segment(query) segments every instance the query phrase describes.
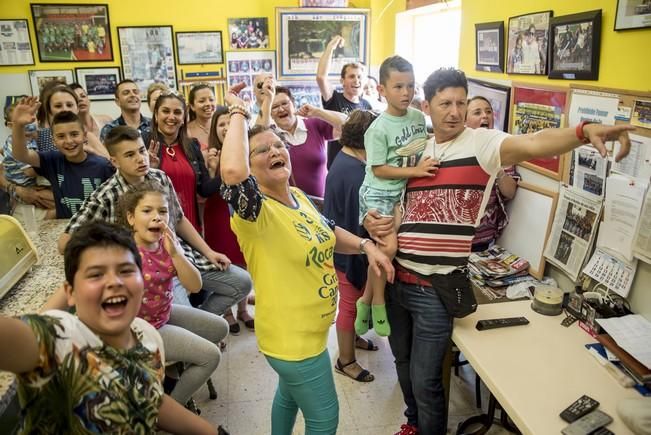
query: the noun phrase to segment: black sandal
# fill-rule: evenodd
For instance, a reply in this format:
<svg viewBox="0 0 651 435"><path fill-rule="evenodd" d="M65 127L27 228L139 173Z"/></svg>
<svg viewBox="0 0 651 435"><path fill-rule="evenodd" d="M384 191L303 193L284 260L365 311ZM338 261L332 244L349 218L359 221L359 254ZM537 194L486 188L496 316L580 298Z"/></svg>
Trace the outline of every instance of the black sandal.
<svg viewBox="0 0 651 435"><path fill-rule="evenodd" d="M338 358L334 367L335 371L352 379L356 381L365 383L370 382L374 380L374 375L369 372L368 370L364 369L355 377L345 371L345 368L357 362L355 358L350 362L344 365Z"/></svg>
<svg viewBox="0 0 651 435"><path fill-rule="evenodd" d="M377 351L379 350L378 346L374 344L374 342L370 339L366 339L356 335L355 340L355 348L358 349L369 351ZM358 345L359 340L366 343L366 346L360 345Z"/></svg>
<svg viewBox="0 0 651 435"><path fill-rule="evenodd" d="M255 330L255 323L254 319L244 320L240 319L240 313L244 313L248 314L248 312L242 311L238 311L237 316L237 320L239 320L243 322L246 327L247 328L251 330Z"/></svg>

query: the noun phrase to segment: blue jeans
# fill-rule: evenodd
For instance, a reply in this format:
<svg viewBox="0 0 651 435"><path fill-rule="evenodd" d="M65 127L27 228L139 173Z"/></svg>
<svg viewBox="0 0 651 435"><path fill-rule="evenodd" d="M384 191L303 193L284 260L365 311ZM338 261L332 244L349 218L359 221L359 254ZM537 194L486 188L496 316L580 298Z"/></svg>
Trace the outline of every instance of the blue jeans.
<svg viewBox="0 0 651 435"><path fill-rule="evenodd" d="M450 342L452 327L452 320L433 288L403 283L396 279L396 283L387 285L386 296L386 310L392 330L389 340L395 363L399 382L407 408L405 414L410 425L417 426L421 435L444 435L447 431L447 406L443 382L443 361Z"/></svg>

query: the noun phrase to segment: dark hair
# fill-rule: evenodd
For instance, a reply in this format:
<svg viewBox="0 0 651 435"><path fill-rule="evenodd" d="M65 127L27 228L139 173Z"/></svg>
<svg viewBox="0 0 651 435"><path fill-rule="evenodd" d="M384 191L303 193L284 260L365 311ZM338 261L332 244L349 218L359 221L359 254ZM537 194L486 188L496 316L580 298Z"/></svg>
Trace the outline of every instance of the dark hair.
<svg viewBox="0 0 651 435"><path fill-rule="evenodd" d="M468 107L472 101L478 100L482 100L488 104L491 108L492 110L492 105L490 101L485 97L478 95L468 99L467 103Z"/></svg>
<svg viewBox="0 0 651 435"><path fill-rule="evenodd" d="M111 129L106 136L104 141L104 145L107 149L110 155L114 155L114 145L124 141L137 141L141 136L138 130L132 127L124 125L125 126L119 125Z"/></svg>
<svg viewBox="0 0 651 435"><path fill-rule="evenodd" d="M228 114L228 107L224 106L217 106L217 107L212 117L208 140L209 148L214 148L221 151L223 145L219 139L216 131L219 120L220 117Z"/></svg>
<svg viewBox="0 0 651 435"><path fill-rule="evenodd" d="M189 93L188 99L189 103L188 107L189 121L196 119L196 114L191 106L193 105L195 100L196 94L199 90L206 89L210 90L214 97L214 93L212 87L206 84L199 84L192 87Z"/></svg>
<svg viewBox="0 0 651 435"><path fill-rule="evenodd" d="M364 134L368 128L378 116L377 113L367 110L361 110L357 109L350 113L348 119L344 124L341 131L341 135L339 139L341 145L357 149L365 149L364 138Z"/></svg>
<svg viewBox="0 0 651 435"><path fill-rule="evenodd" d="M51 86L44 90L42 94L43 98L41 99L42 103L43 113L38 112L37 117L39 122L43 124L46 120L48 123L52 123L51 117L52 115L50 105L52 97L57 93L66 93L72 96L74 100L76 105L78 105L78 97L74 91L68 86L64 84L58 83L52 86Z"/></svg>
<svg viewBox="0 0 651 435"><path fill-rule="evenodd" d="M426 101L430 102L437 92L441 91L449 87L460 87L464 89L467 94L468 90L467 80L464 72L458 69L451 67L447 68L440 68L428 76L423 86Z"/></svg>
<svg viewBox="0 0 651 435"><path fill-rule="evenodd" d="M86 91L83 86L76 82L75 82L68 85L70 89L72 89L74 92L76 89L80 89L84 90L84 92Z"/></svg>
<svg viewBox="0 0 651 435"><path fill-rule="evenodd" d="M75 275L78 270L81 257L85 250L95 247L105 248L112 247L120 247L132 253L137 266L142 270L142 261L137 247L130 233L123 227L117 224L100 221L91 221L80 226L72 235L64 250L64 261L65 279L71 285L73 285Z"/></svg>
<svg viewBox="0 0 651 435"><path fill-rule="evenodd" d="M115 97L117 98L119 95L119 89L123 84L132 83L139 89L137 84L134 80L130 79L127 78L122 80L116 85L115 92Z"/></svg>
<svg viewBox="0 0 651 435"><path fill-rule="evenodd" d="M276 96L279 93L285 93L294 104L295 104L295 100L290 89L288 87L280 86L276 86L275 91Z"/></svg>
<svg viewBox="0 0 651 435"><path fill-rule="evenodd" d="M374 76L370 75L367 76L367 81L373 80L374 81L376 85L380 83L379 82Z"/></svg>
<svg viewBox="0 0 651 435"><path fill-rule="evenodd" d="M158 130L158 118L157 113L163 102L169 99L176 99L181 103L183 110L183 123L180 127L176 140L183 149L184 153L189 158L194 154L191 148L192 138L187 135L187 105L185 99L180 95L174 91L162 92L155 104L151 120L151 139L164 144L164 140L161 134Z"/></svg>
<svg viewBox="0 0 651 435"><path fill-rule="evenodd" d="M162 92L169 90L168 86L166 84L158 82L157 82L150 84L147 90L147 96L146 100L148 105L150 104L151 97L154 92L158 90Z"/></svg>
<svg viewBox="0 0 651 435"><path fill-rule="evenodd" d="M53 129L56 125L76 122L81 127L82 131L85 131L85 127L82 122L78 115L70 111L64 111L55 115L51 122L51 128Z"/></svg>
<svg viewBox="0 0 651 435"><path fill-rule="evenodd" d="M365 70L365 66L362 63L358 62L353 62L343 65L343 66L341 70L341 78L344 79L348 68L359 69Z"/></svg>
<svg viewBox="0 0 651 435"><path fill-rule="evenodd" d="M412 73L414 72L412 64L401 56L395 55L384 60L381 65L379 70L380 84L385 85L390 75L391 71L405 72Z"/></svg>
<svg viewBox="0 0 651 435"><path fill-rule="evenodd" d="M247 134L249 139L259 134L269 131L276 133L271 127L259 124L257 124L248 130Z"/></svg>
<svg viewBox="0 0 651 435"><path fill-rule="evenodd" d="M138 204L144 196L150 193L157 193L164 196L168 201L169 197L168 193L158 181L152 180L147 180L132 186L119 198L117 210L118 211L117 222L126 228L130 228L127 217L129 213L133 214Z"/></svg>

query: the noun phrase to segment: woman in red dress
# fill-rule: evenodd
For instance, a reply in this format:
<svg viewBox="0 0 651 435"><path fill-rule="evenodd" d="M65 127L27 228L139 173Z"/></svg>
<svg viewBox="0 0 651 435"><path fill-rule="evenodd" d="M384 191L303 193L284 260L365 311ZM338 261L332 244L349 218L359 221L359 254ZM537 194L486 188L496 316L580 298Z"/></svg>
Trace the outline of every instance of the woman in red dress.
<svg viewBox="0 0 651 435"><path fill-rule="evenodd" d="M206 242L211 248L228 256L232 263L246 269L245 261L236 237L230 227L230 211L229 206L217 192L209 197L205 205L204 216L205 227L204 238ZM229 122L228 108L222 106L217 108L213 115L208 141L209 145L208 154L216 157L218 162L224 137L225 137ZM243 322L247 328L254 330L254 320L247 310L247 297L238 303L237 314L237 319ZM224 315L229 324L230 333L236 335L240 332L240 327L232 312L228 310ZM213 171L219 175L219 165L215 169L210 168L210 177L214 176Z"/></svg>

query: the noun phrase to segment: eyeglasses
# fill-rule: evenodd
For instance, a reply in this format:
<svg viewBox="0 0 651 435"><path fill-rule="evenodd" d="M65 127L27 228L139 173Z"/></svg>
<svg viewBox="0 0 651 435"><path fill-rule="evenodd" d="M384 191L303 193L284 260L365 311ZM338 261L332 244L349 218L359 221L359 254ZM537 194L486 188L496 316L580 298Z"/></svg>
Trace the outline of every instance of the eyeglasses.
<svg viewBox="0 0 651 435"><path fill-rule="evenodd" d="M250 152L249 157L250 159L254 156L266 154L271 151L272 147L278 151L281 151L288 148L286 144L281 141L279 141L272 144L267 144L257 147Z"/></svg>
<svg viewBox="0 0 651 435"><path fill-rule="evenodd" d="M277 112L281 107L286 110L288 110L289 107L291 102L292 101L288 100L272 106L271 108L271 112Z"/></svg>

